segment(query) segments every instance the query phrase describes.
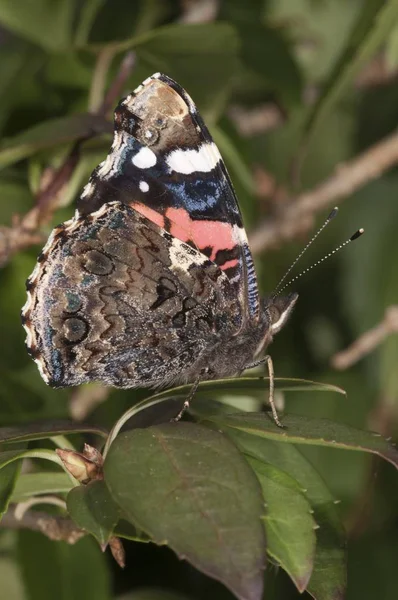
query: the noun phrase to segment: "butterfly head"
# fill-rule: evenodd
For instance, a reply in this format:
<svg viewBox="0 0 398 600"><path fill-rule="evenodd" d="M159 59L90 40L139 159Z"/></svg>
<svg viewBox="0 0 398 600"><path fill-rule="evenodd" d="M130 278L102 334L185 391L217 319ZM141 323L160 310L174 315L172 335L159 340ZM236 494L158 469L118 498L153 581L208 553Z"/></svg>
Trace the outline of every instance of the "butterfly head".
<svg viewBox="0 0 398 600"><path fill-rule="evenodd" d="M287 296L283 296L271 297L265 300L264 301L264 310L269 320L269 327L272 336L280 331L289 318L296 303L298 298L298 293L292 293Z"/></svg>

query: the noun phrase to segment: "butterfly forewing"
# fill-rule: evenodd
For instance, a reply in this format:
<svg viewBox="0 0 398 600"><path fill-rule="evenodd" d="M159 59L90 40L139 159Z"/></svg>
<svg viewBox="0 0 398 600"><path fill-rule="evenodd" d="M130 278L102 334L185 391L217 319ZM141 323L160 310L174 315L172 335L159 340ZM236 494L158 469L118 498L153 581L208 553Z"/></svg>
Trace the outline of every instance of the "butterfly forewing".
<svg viewBox="0 0 398 600"><path fill-rule="evenodd" d="M105 161L95 170L78 203L78 209L83 214L96 210L104 203L117 200L129 205L182 241L201 251L223 270L232 282L241 306L242 328L248 319L255 320L258 316L258 291L253 263L234 190L219 152L189 95L173 80L161 74L154 74L119 104L115 112L115 135L111 151Z"/></svg>

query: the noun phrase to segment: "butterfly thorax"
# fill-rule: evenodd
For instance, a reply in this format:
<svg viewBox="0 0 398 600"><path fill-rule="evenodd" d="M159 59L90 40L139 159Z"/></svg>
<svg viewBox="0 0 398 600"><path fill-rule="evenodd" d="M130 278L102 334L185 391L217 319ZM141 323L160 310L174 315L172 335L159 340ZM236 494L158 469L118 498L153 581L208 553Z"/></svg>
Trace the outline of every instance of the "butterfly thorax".
<svg viewBox="0 0 398 600"><path fill-rule="evenodd" d="M286 323L298 298L298 294L294 293L286 297L262 299L260 305L261 309L258 320L248 320L245 328L235 335L221 339L218 343L202 356L189 375L189 380L194 380L198 373L202 373L202 379L214 379L236 375L241 373L251 365L261 353L265 351L268 346L272 341L273 337Z"/></svg>

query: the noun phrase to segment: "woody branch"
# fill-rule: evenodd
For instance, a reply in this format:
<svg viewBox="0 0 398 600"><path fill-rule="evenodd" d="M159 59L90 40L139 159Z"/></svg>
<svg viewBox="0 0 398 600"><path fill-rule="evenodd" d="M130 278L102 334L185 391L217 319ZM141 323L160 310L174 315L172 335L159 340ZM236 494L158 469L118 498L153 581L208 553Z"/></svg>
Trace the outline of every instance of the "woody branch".
<svg viewBox="0 0 398 600"><path fill-rule="evenodd" d="M357 362L372 351L386 339L390 335L398 332L398 305L393 305L386 308L384 319L377 325L363 334L350 346L346 349L334 355L331 360L331 363L334 368L341 370L346 369Z"/></svg>
<svg viewBox="0 0 398 600"><path fill-rule="evenodd" d="M73 521L69 517L65 517L52 515L43 511L27 510L20 518L15 514L16 508L14 506L5 514L0 524L0 528L15 529L27 529L40 532L50 539L59 541L60 540L73 544L87 533L77 527Z"/></svg>
<svg viewBox="0 0 398 600"><path fill-rule="evenodd" d="M347 198L354 192L378 177L390 168L398 163L398 132L388 136L352 160L337 167L336 172L323 182L311 190L301 193L296 199L292 199L281 214L266 220L253 231L249 237L249 242L253 253L257 254L267 249L276 247L285 241L293 238L306 231L312 227L314 218L317 213L333 206L336 202Z"/></svg>
<svg viewBox="0 0 398 600"><path fill-rule="evenodd" d="M35 244L43 243L44 239L40 232L40 226L49 221L54 211L57 207L59 198L70 180L79 162L81 144L90 137L85 134L78 138L67 156L59 167L55 169L46 169L43 173L38 191L35 200L35 206L21 218L15 215L11 228L5 227L0 227L0 266L6 264L12 255L18 251ZM134 66L135 56L133 52L128 52L122 60L118 71L105 96L104 89L107 73L114 55L105 52L99 54L96 68L94 73L90 95L90 103L95 104L89 108L91 112L105 118L115 100L119 96L124 85Z"/></svg>

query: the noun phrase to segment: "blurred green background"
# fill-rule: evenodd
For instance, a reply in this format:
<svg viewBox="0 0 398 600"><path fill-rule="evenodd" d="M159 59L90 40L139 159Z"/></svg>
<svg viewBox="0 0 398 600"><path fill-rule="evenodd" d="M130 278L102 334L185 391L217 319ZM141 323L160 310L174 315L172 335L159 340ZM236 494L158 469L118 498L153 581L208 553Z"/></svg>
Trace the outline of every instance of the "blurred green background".
<svg viewBox="0 0 398 600"><path fill-rule="evenodd" d="M0 273L0 426L69 417L71 398L76 398L76 390L52 390L46 387L25 350L19 312L25 301L25 280L32 271L40 245L7 251L11 223L31 210L48 177L63 164L75 141L93 133L91 120L70 120L77 113L98 112L108 89L113 87L127 52L134 62L120 88L121 98L154 72L161 71L176 79L194 98L223 154L237 192L248 233L262 221L284 215L284 209L302 193L325 180L339 166L396 131L398 120L398 8L396 0L244 0L205 1L173 0L0 0L0 249L3 266ZM369 355L344 372L330 367L331 357L384 318L385 308L398 303L398 172L395 166L346 198L336 219L303 258L301 269L309 266L362 226L367 232L362 239L298 281L294 288L300 296L293 318L271 347L277 376L312 379L336 384L347 390L347 398L318 392L289 394L286 411L329 418L396 438L398 417L398 338L393 333ZM175 557L169 549L132 543L127 546L128 568L123 572L86 537L74 547L50 541L36 533L0 530L0 596L8 600L85 599L177 600L181 598L232 599L230 592ZM398 598L398 481L392 467L366 455L317 448L305 450L338 500L349 538L348 595L350 600L394 599ZM47 235L54 224L71 217L75 198L94 167L106 156L112 139L103 115L96 125L99 133L82 142L76 167L56 197L57 211L41 228ZM255 256L262 293L270 292L311 235L304 230L301 235ZM104 401L90 408L86 420L109 427L126 408L145 395L135 391L112 391ZM271 567L267 572L266 598L299 598L285 574ZM320 225L330 208L315 216ZM297 179L298 163L303 163Z"/></svg>

